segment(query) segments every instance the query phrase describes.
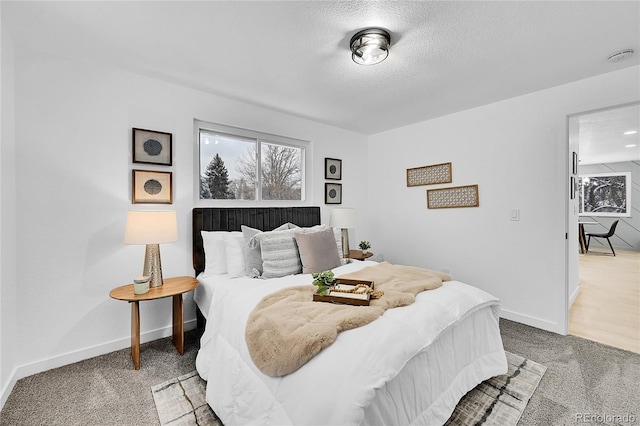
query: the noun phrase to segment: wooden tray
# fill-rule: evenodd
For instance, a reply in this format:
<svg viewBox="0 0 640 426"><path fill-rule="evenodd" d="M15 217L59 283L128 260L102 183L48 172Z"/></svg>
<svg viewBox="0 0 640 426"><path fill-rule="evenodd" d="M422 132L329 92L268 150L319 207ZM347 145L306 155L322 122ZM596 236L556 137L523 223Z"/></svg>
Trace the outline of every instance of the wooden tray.
<svg viewBox="0 0 640 426"><path fill-rule="evenodd" d="M336 279L335 285L342 284L351 285L355 286L360 284L364 284L368 286L373 290L374 288L374 282L372 281L360 280L337 278Z"/></svg>
<svg viewBox="0 0 640 426"><path fill-rule="evenodd" d="M360 294L337 292L329 292L329 295L323 295L313 294L313 301L326 302L341 304L344 304L360 306L370 306L370 294ZM359 284L363 284L367 285L373 289L375 282L369 281L342 279L338 278L335 284L336 286L341 285L352 286L354 287Z"/></svg>

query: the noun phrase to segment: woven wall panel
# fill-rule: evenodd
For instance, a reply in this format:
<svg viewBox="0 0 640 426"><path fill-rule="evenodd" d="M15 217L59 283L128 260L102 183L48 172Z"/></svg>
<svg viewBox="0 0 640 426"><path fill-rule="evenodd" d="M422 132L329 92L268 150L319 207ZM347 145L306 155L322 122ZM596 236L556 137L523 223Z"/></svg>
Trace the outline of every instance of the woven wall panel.
<svg viewBox="0 0 640 426"><path fill-rule="evenodd" d="M478 207L479 205L478 185L469 185L467 186L463 186L429 190L427 190L427 207L430 209L445 208L470 207Z"/></svg>
<svg viewBox="0 0 640 426"><path fill-rule="evenodd" d="M452 162L439 164L426 166L407 169L407 187L426 185L446 183L452 183Z"/></svg>

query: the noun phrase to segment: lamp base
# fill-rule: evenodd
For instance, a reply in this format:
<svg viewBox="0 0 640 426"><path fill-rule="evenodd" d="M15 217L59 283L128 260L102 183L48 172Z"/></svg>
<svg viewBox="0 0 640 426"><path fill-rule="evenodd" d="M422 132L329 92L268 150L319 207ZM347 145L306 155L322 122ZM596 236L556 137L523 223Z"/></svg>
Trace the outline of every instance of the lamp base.
<svg viewBox="0 0 640 426"><path fill-rule="evenodd" d="M348 229L346 228L342 228L342 240L343 258L347 259L349 256L349 244Z"/></svg>
<svg viewBox="0 0 640 426"><path fill-rule="evenodd" d="M160 252L159 244L146 244L144 264L143 275L151 277L149 283L150 287L158 287L163 285Z"/></svg>

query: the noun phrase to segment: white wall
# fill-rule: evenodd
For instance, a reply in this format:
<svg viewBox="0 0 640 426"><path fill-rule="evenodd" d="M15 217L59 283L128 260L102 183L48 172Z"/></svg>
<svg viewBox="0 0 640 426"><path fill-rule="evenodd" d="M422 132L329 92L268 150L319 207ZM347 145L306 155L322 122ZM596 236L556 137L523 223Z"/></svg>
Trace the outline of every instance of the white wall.
<svg viewBox="0 0 640 426"><path fill-rule="evenodd" d="M15 207L16 193L15 140L14 117L14 76L13 45L3 26L1 30L1 68L0 91L1 95L0 134L1 139L0 152L0 341L0 407L4 403L5 397L12 381L16 358L14 352L17 334L16 327L16 312L18 304L16 297L16 231L15 227L16 215Z"/></svg>
<svg viewBox="0 0 640 426"><path fill-rule="evenodd" d="M374 135L369 138L369 232L376 247L383 252L387 260L436 269L449 268L454 278L480 287L501 298L504 317L556 332L564 332L566 322L566 258L565 239L567 216L566 206L568 171L567 114L640 100L639 70L637 66L618 71ZM406 187L405 176L407 168L452 161L454 186L479 183L480 208L426 209L426 187ZM520 221L509 221L512 208L520 209ZM570 251L575 252L578 242L569 241Z"/></svg>
<svg viewBox="0 0 640 426"><path fill-rule="evenodd" d="M139 127L173 133L174 159L173 172L174 204L170 207L178 212L180 241L161 246L164 276L192 275L190 226L191 210L194 206L193 171L195 149L193 118L295 138L312 141L313 170L308 174L314 181L308 204L322 206L322 218L328 222L330 210L324 206L324 157L343 158L343 205L364 210L366 199L366 165L359 160L366 154L366 137L303 119L116 70L102 64L80 63L15 47L15 175L18 191L10 212L17 216L14 226L18 237L13 262L20 273L15 282L2 282L2 288L14 292L20 308L13 324L16 342L11 348L16 372L12 379L130 345L130 306L126 303L110 299L108 293L114 287L128 283L141 272L144 247L122 244L127 209L145 209L131 203L131 127ZM141 304L142 341L170 334L171 313L170 300L166 299ZM196 314L188 296L185 319L191 327ZM13 367L9 361L3 368L3 385L7 383L6 373ZM3 187L3 233L7 197Z"/></svg>

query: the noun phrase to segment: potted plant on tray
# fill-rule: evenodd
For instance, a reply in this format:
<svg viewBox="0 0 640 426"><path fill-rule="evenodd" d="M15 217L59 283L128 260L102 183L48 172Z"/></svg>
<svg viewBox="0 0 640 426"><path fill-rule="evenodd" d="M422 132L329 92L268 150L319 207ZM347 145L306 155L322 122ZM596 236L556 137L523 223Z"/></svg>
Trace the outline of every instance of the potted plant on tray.
<svg viewBox="0 0 640 426"><path fill-rule="evenodd" d="M371 248L371 244L368 241L364 240L359 243L359 246L362 252L362 254L366 254L367 253L369 248Z"/></svg>
<svg viewBox="0 0 640 426"><path fill-rule="evenodd" d="M334 274L331 270L318 273L313 273L312 276L314 280L312 284L318 286L316 293L319 295L326 295L328 291L335 281Z"/></svg>

